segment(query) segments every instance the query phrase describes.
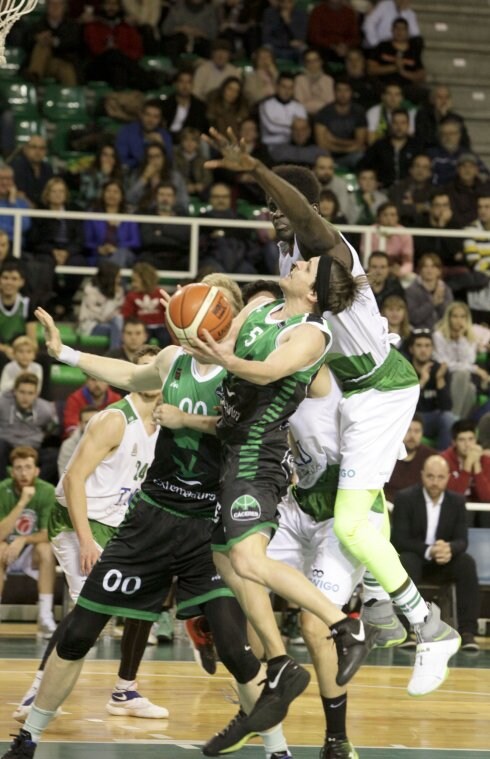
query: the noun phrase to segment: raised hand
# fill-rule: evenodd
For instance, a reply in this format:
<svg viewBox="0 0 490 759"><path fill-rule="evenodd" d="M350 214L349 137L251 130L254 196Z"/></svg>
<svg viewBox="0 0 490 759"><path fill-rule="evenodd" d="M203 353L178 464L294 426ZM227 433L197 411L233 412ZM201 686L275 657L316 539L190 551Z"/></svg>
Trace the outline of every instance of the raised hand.
<svg viewBox="0 0 490 759"><path fill-rule="evenodd" d="M50 314L39 306L34 312L34 314L43 327L44 331L46 348L47 348L49 355L57 359L62 349L62 343L59 330L56 326L54 321Z"/></svg>
<svg viewBox="0 0 490 759"><path fill-rule="evenodd" d="M210 128L209 135L203 135L203 139L216 151L222 154L222 159L209 160L205 163L205 167L211 169L222 168L237 172L253 172L257 167L259 162L254 158L248 154L244 140L239 140L231 128L227 129L226 137L214 128Z"/></svg>

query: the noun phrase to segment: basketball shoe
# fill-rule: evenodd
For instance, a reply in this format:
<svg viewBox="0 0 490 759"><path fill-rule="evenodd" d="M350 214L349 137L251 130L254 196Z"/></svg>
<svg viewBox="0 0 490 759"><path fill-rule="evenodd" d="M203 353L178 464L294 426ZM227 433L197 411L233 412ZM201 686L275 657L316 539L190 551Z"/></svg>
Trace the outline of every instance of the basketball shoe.
<svg viewBox="0 0 490 759"><path fill-rule="evenodd" d="M155 705L146 698L142 697L136 689L138 683L134 682L130 688L126 690L115 689L105 707L109 714L116 716L129 716L150 719L165 719L169 717L169 713L166 708Z"/></svg>
<svg viewBox="0 0 490 759"><path fill-rule="evenodd" d="M359 755L353 745L347 740L349 739L341 740L327 737L325 743L320 752L319 759L359 759Z"/></svg>
<svg viewBox="0 0 490 759"><path fill-rule="evenodd" d="M198 616L185 621L184 626L193 647L194 657L196 661L204 671L211 675L215 674L217 666L216 656L213 639L206 616Z"/></svg>
<svg viewBox="0 0 490 759"><path fill-rule="evenodd" d="M461 644L461 637L454 629L440 619L440 608L434 603L430 603L428 607L428 615L424 623L413 626L417 642L415 663L412 675L407 689L410 696L420 696L425 695L437 689L444 681L449 673L447 664L449 660L458 650Z"/></svg>
<svg viewBox="0 0 490 759"><path fill-rule="evenodd" d="M384 600L377 600L369 606L363 605L361 611L361 619L367 626L375 628L378 632L375 642L375 648L388 648L400 645L407 639L407 631L393 610L393 603L388 599Z"/></svg>
<svg viewBox="0 0 490 759"><path fill-rule="evenodd" d="M1 759L33 759L37 744L32 741L31 734L27 731L21 729L18 736L14 736L14 740L11 744L10 749L3 755Z"/></svg>
<svg viewBox="0 0 490 759"><path fill-rule="evenodd" d="M336 647L338 659L338 670L336 681L339 686L346 685L360 667L375 644L378 631L375 627L364 626L363 620L347 617L331 627L331 635Z"/></svg>
<svg viewBox="0 0 490 759"><path fill-rule="evenodd" d="M202 748L202 753L206 756L213 757L237 751L252 738L259 734L249 728L247 715L241 708L237 714L223 730L213 736Z"/></svg>

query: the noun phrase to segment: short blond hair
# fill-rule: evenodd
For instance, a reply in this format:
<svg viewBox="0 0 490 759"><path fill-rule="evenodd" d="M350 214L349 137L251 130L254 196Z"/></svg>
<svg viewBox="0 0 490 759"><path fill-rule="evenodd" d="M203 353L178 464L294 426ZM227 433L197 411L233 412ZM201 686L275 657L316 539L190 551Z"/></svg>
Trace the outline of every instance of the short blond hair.
<svg viewBox="0 0 490 759"><path fill-rule="evenodd" d="M30 347L35 355L37 352L37 347L34 341L30 337L26 336L18 336L12 343L12 348L14 352L19 348L26 347Z"/></svg>
<svg viewBox="0 0 490 759"><path fill-rule="evenodd" d="M244 306L241 290L236 282L225 274L219 273L212 273L203 277L201 281L206 284L217 287L226 291L225 295L230 302L235 316L241 311Z"/></svg>

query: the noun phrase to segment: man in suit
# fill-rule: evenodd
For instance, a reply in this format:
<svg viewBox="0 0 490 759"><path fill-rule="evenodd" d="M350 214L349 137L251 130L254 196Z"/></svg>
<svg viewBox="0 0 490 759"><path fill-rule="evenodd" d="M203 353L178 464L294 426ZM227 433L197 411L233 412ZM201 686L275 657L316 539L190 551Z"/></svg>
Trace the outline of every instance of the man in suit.
<svg viewBox="0 0 490 759"><path fill-rule="evenodd" d="M464 496L446 490L450 474L448 464L442 456L434 455L425 460L421 475L422 483L398 492L394 500L392 543L399 552L402 564L417 585L426 580L441 582L452 581L456 583L458 624L462 640L462 649L477 651L479 647L474 638L476 632L479 607L479 589L474 559L465 552L468 544L465 502Z"/></svg>

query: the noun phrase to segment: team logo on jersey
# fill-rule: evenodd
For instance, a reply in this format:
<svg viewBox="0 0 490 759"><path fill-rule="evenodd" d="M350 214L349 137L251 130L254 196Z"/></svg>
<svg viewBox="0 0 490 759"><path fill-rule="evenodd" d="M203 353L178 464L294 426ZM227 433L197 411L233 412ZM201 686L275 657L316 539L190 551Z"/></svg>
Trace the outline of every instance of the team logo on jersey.
<svg viewBox="0 0 490 759"><path fill-rule="evenodd" d="M260 518L261 514L261 508L259 503L252 495L245 494L235 499L231 506L231 516L234 521L251 521Z"/></svg>
<svg viewBox="0 0 490 759"><path fill-rule="evenodd" d="M36 530L37 522L37 515L35 511L31 509L25 509L17 520L15 524L14 532L18 535L23 536L27 536L32 534Z"/></svg>

